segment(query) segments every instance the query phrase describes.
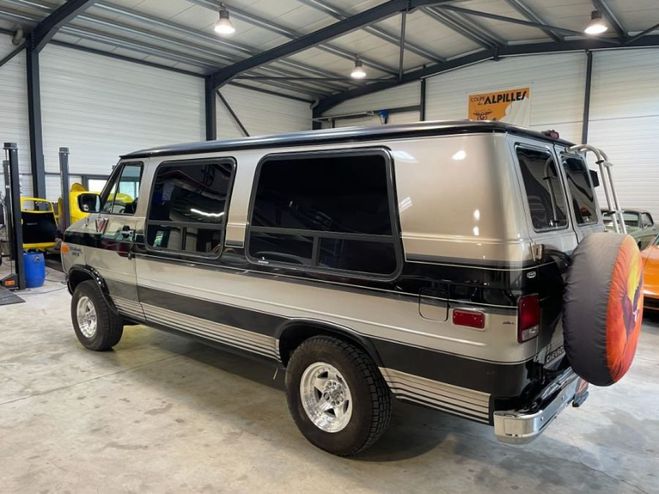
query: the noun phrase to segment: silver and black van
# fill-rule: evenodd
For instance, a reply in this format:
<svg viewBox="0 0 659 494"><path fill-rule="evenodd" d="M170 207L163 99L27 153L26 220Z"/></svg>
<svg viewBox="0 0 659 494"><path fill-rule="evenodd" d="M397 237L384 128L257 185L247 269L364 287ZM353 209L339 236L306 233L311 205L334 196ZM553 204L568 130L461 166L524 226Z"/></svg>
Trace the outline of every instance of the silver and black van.
<svg viewBox="0 0 659 494"><path fill-rule="evenodd" d="M562 320L564 275L570 254L586 235L605 230L594 189L598 178L575 147L553 134L531 131L496 122L459 121L327 130L179 145L145 150L123 156L113 171L94 212L67 230L61 254L72 297L73 326L81 344L92 350L108 350L120 341L124 324L138 323L185 334L271 360L285 369L289 410L302 433L315 445L338 455L354 455L373 444L389 424L392 396L492 426L498 439L519 444L533 439L568 404L580 405L588 393L564 354Z"/></svg>

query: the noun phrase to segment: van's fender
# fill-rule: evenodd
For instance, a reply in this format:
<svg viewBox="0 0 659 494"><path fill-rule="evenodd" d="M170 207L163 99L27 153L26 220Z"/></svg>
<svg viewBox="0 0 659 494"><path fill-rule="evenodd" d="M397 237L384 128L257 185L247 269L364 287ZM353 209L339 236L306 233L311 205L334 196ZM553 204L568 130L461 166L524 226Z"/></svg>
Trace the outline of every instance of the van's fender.
<svg viewBox="0 0 659 494"><path fill-rule="evenodd" d="M107 304L113 312L119 314L109 295L107 284L99 272L90 266L77 264L70 268L67 274L67 286L69 293L73 294L75 288L80 282L88 280L93 280L98 286Z"/></svg>
<svg viewBox="0 0 659 494"><path fill-rule="evenodd" d="M275 334L278 357L281 363L286 366L289 358L295 348L303 341L311 337L318 335L334 336L353 343L362 348L373 360L380 369L382 366L381 358L372 341L348 327L316 320L303 318L294 318L286 321L277 328Z"/></svg>

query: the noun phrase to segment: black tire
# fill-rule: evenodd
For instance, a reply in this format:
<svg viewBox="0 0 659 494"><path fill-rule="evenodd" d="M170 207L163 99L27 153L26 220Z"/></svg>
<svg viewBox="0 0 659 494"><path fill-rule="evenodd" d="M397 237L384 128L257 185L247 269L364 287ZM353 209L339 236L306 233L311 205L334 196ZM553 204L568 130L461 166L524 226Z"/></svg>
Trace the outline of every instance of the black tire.
<svg viewBox="0 0 659 494"><path fill-rule="evenodd" d="M304 341L293 353L287 366L286 379L286 388L289 409L301 433L314 445L330 453L341 456L353 456L365 450L374 444L388 427L391 416L391 397L390 392L379 370L371 358L359 348L349 343L328 336L317 336ZM311 420L302 403L301 388L302 376L308 367L320 362L329 364L339 371L348 387L352 400L352 414L346 426L337 432L328 432L320 428Z"/></svg>
<svg viewBox="0 0 659 494"><path fill-rule="evenodd" d="M85 348L96 351L104 351L109 350L119 342L122 336L123 330L123 322L120 316L113 311L108 305L96 282L90 280L81 282L77 285L72 296L71 307L71 315L74 328L77 337L80 342ZM86 297L88 301L92 304L96 314L96 328L93 334L85 335L81 329L80 322L77 314L78 304L83 297Z"/></svg>

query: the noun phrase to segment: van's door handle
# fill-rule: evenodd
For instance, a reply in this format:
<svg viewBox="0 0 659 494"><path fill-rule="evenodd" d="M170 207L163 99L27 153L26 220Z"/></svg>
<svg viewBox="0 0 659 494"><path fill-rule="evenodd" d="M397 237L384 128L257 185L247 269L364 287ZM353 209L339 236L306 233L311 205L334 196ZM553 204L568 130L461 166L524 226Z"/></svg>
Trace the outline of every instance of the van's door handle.
<svg viewBox="0 0 659 494"><path fill-rule="evenodd" d="M134 238L135 230L127 226L124 226L120 232L121 236L125 239L132 239Z"/></svg>

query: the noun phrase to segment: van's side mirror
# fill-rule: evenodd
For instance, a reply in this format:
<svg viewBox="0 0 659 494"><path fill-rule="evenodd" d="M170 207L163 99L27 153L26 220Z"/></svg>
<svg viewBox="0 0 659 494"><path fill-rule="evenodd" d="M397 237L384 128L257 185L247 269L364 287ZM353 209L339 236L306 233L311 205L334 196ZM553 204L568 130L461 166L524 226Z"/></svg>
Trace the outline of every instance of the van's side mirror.
<svg viewBox="0 0 659 494"><path fill-rule="evenodd" d="M100 196L95 193L81 193L78 197L78 206L81 211L85 213L97 213L101 211Z"/></svg>
<svg viewBox="0 0 659 494"><path fill-rule="evenodd" d="M592 180L593 187L599 187L600 185L599 176L597 171L593 170L589 170L590 174L591 182Z"/></svg>

